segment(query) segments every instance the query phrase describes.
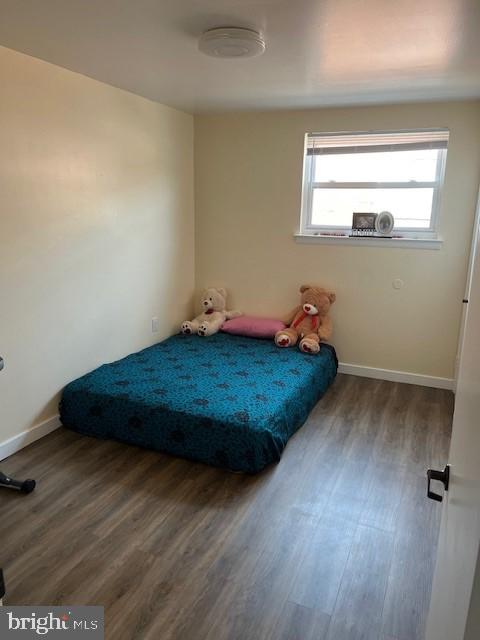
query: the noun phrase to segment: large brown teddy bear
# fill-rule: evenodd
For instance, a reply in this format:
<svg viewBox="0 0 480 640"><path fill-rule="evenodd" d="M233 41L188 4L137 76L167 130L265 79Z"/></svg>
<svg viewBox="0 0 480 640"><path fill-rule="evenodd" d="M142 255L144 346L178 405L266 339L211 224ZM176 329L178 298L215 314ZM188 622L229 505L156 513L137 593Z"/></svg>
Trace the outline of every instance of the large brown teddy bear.
<svg viewBox="0 0 480 640"><path fill-rule="evenodd" d="M300 338L299 349L306 353L315 354L320 351L320 341L329 340L332 334L332 322L329 313L330 307L336 300L336 294L322 288L303 284L300 288L301 298L301 305L295 308L284 321L291 326L285 329L278 331L275 337L275 343L280 347L287 347L294 346Z"/></svg>
<svg viewBox="0 0 480 640"><path fill-rule="evenodd" d="M196 333L200 336L209 336L218 332L225 320L237 317L243 314L238 311L226 311L226 305L227 291L223 288L208 288L203 292L200 303L202 311L197 317L192 320L183 322L181 326L182 333L187 334L191 334Z"/></svg>

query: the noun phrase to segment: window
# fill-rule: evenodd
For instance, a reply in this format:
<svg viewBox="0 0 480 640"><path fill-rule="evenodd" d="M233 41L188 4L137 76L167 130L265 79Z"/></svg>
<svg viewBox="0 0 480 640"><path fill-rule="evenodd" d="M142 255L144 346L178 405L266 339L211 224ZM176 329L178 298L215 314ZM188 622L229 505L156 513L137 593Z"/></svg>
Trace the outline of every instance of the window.
<svg viewBox="0 0 480 640"><path fill-rule="evenodd" d="M347 233L351 226L353 212L371 212L390 211L395 218L394 234L404 237L417 238L435 238L440 189L442 185L449 132L445 130L422 131L322 134L306 134L301 230L302 234Z"/></svg>

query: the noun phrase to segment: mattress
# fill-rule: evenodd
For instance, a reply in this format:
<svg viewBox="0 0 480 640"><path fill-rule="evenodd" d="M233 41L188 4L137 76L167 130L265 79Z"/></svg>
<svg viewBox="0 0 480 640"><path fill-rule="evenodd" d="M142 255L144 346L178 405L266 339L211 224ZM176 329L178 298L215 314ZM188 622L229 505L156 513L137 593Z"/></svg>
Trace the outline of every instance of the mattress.
<svg viewBox="0 0 480 640"><path fill-rule="evenodd" d="M302 425L313 407L334 380L338 368L334 347L323 343L320 354L314 356L301 353L298 349L280 349L271 341L219 333L207 338L178 335L112 363L104 365L67 385L63 392L59 416L66 427L90 436L115 439L232 470L254 473L279 459L289 439Z"/></svg>

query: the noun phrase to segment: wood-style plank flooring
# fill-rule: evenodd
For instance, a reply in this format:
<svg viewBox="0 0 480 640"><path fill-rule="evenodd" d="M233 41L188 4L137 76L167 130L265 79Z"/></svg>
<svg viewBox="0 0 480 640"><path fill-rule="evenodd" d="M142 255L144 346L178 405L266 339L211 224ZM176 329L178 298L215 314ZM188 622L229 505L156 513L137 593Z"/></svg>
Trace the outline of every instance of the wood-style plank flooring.
<svg viewBox="0 0 480 640"><path fill-rule="evenodd" d="M290 440L281 462L255 477L232 473L115 442L96 440L60 429L1 463L2 469L14 476L35 478L39 486L28 497L4 490L0 492L0 564L5 570L7 585L6 604L104 604L108 640L422 640L430 594L441 506L426 499L425 468L442 468L447 459L450 436L453 395L445 391L340 375L302 429Z"/></svg>

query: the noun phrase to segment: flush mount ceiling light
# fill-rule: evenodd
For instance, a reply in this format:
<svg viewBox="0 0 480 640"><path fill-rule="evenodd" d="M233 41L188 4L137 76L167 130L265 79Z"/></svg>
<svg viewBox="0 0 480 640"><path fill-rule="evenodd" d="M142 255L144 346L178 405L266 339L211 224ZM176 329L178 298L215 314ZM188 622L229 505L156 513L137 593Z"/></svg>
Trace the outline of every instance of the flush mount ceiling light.
<svg viewBox="0 0 480 640"><path fill-rule="evenodd" d="M232 58L251 57L261 55L265 50L265 41L263 37L259 32L249 29L243 28L225 27L211 29L203 33L199 41L199 49L207 55L220 58Z"/></svg>

